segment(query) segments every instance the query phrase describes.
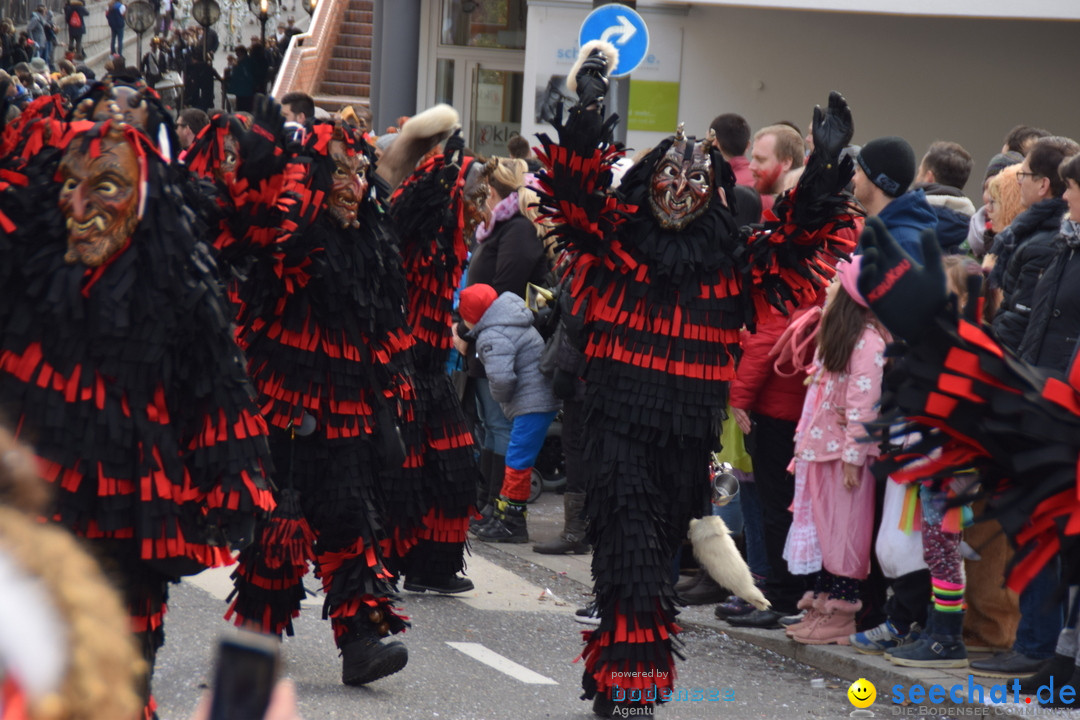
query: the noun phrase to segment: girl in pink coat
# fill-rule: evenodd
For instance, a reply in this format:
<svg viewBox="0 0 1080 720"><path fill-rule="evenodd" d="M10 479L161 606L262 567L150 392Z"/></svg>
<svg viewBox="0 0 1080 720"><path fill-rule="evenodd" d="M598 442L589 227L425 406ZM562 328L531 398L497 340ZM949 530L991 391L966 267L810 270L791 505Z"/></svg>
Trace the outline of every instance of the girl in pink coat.
<svg viewBox="0 0 1080 720"><path fill-rule="evenodd" d="M813 592L806 593L798 607L809 611L802 621L789 627L786 634L804 644L848 644L848 636L855 631L855 615L861 608L857 585L869 574L874 515L874 480L869 468L878 453L877 446L868 440L864 423L876 419L889 336L870 311L855 285L862 257L856 256L851 263L842 265L830 292L817 334L818 349L810 377L810 386L796 434L795 468L796 480L795 516L786 553L793 572L808 573L821 569Z"/></svg>

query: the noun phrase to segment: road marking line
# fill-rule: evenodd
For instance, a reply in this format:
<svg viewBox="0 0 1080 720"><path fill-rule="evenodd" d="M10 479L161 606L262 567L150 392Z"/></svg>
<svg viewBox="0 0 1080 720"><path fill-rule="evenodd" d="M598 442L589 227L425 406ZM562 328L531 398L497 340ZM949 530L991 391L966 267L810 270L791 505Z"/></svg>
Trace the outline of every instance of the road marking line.
<svg viewBox="0 0 1080 720"><path fill-rule="evenodd" d="M535 672L501 655L478 643L446 641L446 644L468 656L505 674L527 684L535 684L558 685L557 681Z"/></svg>

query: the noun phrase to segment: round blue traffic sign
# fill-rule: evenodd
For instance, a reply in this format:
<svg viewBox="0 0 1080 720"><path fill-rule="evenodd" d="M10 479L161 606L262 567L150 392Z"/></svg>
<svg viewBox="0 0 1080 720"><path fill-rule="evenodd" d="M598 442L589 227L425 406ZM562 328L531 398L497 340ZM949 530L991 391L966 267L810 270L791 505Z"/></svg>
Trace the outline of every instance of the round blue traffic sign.
<svg viewBox="0 0 1080 720"><path fill-rule="evenodd" d="M615 77L627 75L637 68L647 55L649 39L648 29L642 17L630 7L619 4L608 4L597 8L590 13L582 24L579 34L579 45L584 46L588 41L600 40L611 42L619 52L618 63L612 73Z"/></svg>

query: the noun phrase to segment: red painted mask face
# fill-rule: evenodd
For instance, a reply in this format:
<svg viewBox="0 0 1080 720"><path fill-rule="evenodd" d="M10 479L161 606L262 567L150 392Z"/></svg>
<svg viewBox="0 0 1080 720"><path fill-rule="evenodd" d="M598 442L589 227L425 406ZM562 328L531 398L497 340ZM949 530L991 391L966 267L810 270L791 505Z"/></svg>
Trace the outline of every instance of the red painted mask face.
<svg viewBox="0 0 1080 720"><path fill-rule="evenodd" d="M368 185L366 178L368 162L364 155L348 155L344 142L335 140L329 143L330 156L335 165L333 173L333 182L328 202L328 208L331 215L341 223L342 227L358 227L357 221L359 205L366 193Z"/></svg>
<svg viewBox="0 0 1080 720"><path fill-rule="evenodd" d="M463 196L465 205L464 212L465 222L464 235L469 238L480 224L488 220L489 214L487 207L488 197L491 191L488 182L488 175L483 166L478 163L473 163L468 170L463 191Z"/></svg>
<svg viewBox="0 0 1080 720"><path fill-rule="evenodd" d="M76 142L69 147L59 166L61 186L59 206L66 219L68 235L68 249L64 260L71 265L80 262L89 267L100 267L124 247L138 224L139 188L139 165L135 150L124 140L107 137L100 142L100 154L96 158L81 150L82 143Z"/></svg>
<svg viewBox="0 0 1080 720"><path fill-rule="evenodd" d="M650 205L654 216L664 229L680 230L703 213L708 206L713 193L713 174L711 159L700 144L695 144L688 158L686 143L681 141L674 143L658 164L651 179Z"/></svg>

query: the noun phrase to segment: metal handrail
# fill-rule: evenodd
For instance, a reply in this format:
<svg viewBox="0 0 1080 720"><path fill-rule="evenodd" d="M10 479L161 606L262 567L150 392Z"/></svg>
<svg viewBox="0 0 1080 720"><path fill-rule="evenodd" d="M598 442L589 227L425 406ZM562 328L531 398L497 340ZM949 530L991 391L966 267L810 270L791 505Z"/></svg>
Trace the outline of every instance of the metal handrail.
<svg viewBox="0 0 1080 720"><path fill-rule="evenodd" d="M349 0L319 0L307 32L293 36L286 51L272 89L272 95L279 100L288 92L299 91L312 95L316 94L337 40Z"/></svg>

